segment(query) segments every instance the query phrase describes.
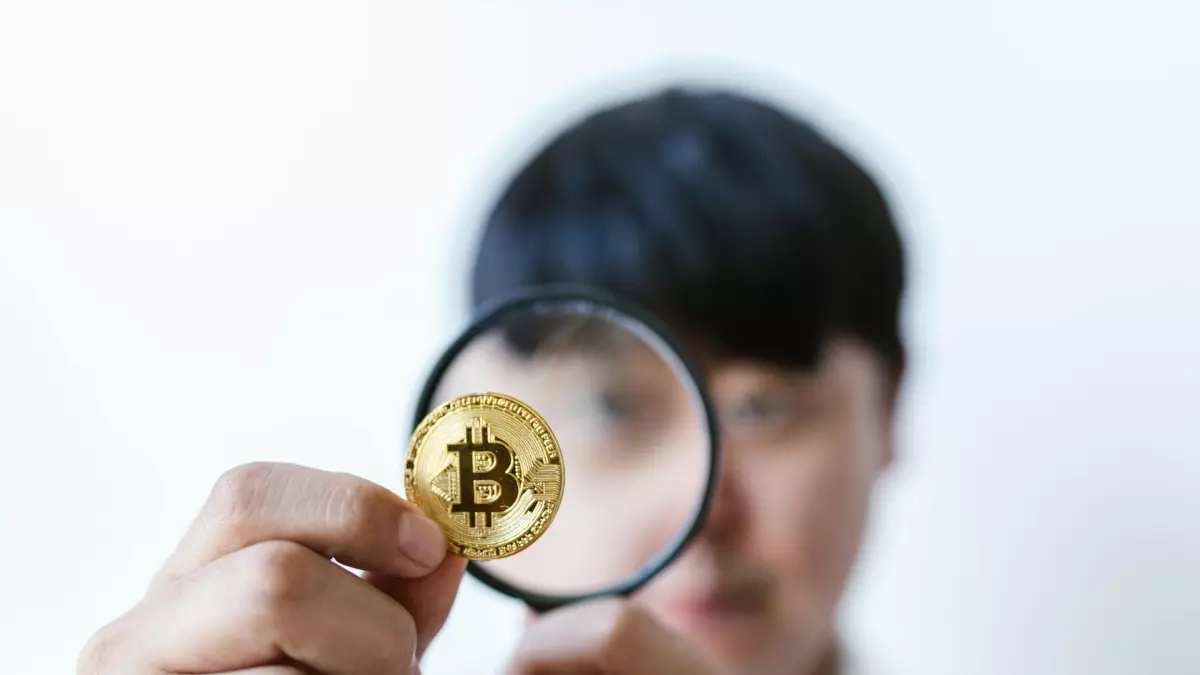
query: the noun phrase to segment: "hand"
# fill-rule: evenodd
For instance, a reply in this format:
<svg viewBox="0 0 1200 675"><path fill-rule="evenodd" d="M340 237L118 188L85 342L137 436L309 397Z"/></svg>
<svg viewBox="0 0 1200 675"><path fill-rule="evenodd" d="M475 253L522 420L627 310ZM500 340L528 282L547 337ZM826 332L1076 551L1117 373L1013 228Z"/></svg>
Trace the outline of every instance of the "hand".
<svg viewBox="0 0 1200 675"><path fill-rule="evenodd" d="M543 615L532 622L522 639L508 673L515 675L567 675L571 674L608 675L720 675L720 671L683 637L665 628L637 604L624 600L601 600L571 606Z"/></svg>
<svg viewBox="0 0 1200 675"><path fill-rule="evenodd" d="M446 556L446 542L440 530L413 506L382 487L356 477L283 464L253 464L233 469L220 479L195 522L139 604L92 637L79 659L79 675L235 674L244 675L405 675L419 671L417 661L446 619L465 568L465 560ZM362 578L332 562L334 560L366 572Z"/></svg>

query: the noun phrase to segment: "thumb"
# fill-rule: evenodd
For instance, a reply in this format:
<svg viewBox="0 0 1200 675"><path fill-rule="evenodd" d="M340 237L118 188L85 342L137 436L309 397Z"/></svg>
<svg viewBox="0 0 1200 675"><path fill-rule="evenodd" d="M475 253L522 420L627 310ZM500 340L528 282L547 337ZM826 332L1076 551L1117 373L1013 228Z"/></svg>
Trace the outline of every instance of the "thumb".
<svg viewBox="0 0 1200 675"><path fill-rule="evenodd" d="M416 656L418 660L444 625L454 601L464 573L467 560L454 555L447 555L440 565L427 575L419 578L401 578L370 572L364 573L364 579L400 603L413 618L417 634Z"/></svg>

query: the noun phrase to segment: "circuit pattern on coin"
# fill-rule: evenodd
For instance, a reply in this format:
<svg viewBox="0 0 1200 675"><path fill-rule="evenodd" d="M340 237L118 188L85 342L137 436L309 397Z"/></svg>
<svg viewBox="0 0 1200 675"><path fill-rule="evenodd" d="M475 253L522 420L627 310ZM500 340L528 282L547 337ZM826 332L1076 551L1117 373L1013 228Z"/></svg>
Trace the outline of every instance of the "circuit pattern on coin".
<svg viewBox="0 0 1200 675"><path fill-rule="evenodd" d="M528 405L505 394L487 393L463 396L444 403L424 418L412 435L405 470L406 496L445 531L450 551L467 559L484 560L508 557L532 545L550 525L557 512L563 491L564 467L558 442L546 421Z"/></svg>

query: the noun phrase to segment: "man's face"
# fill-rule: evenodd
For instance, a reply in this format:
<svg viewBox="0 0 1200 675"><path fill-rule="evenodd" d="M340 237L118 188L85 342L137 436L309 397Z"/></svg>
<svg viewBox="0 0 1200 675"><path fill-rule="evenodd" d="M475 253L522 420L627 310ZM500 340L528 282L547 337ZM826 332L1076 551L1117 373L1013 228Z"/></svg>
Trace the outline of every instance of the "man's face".
<svg viewBox="0 0 1200 675"><path fill-rule="evenodd" d="M836 341L815 373L791 373L757 362L709 361L708 381L721 423L723 451L716 501L700 536L682 557L640 593L639 598L667 623L740 672L805 672L831 641L836 608L855 560L865 525L873 481L892 459L891 376L872 350L851 340Z"/></svg>
<svg viewBox="0 0 1200 675"><path fill-rule="evenodd" d="M761 362L715 358L697 349L720 427L722 455L715 498L702 531L686 552L635 597L665 622L740 672L793 673L812 667L832 638L832 622L863 533L873 481L892 457L891 377L874 351L851 339L835 340L814 372L793 372ZM545 350L532 358L513 355L500 340L482 343L458 371L487 379L455 385L463 391L501 387L543 413L558 437L567 469L563 498L556 520L537 543L513 558L485 563L495 574L551 594L590 591L621 581L652 560L686 524L703 488L707 451L701 412L676 370L644 342L613 339L598 347Z"/></svg>

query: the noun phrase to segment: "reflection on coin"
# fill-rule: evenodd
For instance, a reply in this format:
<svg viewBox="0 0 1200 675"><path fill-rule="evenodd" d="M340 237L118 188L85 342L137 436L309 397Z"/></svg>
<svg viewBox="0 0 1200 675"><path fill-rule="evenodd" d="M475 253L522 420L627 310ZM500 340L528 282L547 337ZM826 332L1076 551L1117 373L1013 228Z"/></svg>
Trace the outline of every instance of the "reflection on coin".
<svg viewBox="0 0 1200 675"><path fill-rule="evenodd" d="M444 403L424 418L412 436L405 471L406 496L443 529L453 553L473 560L504 558L525 549L540 537L556 515L563 490L564 470L558 442L546 421L528 405L501 393L471 394Z"/></svg>

